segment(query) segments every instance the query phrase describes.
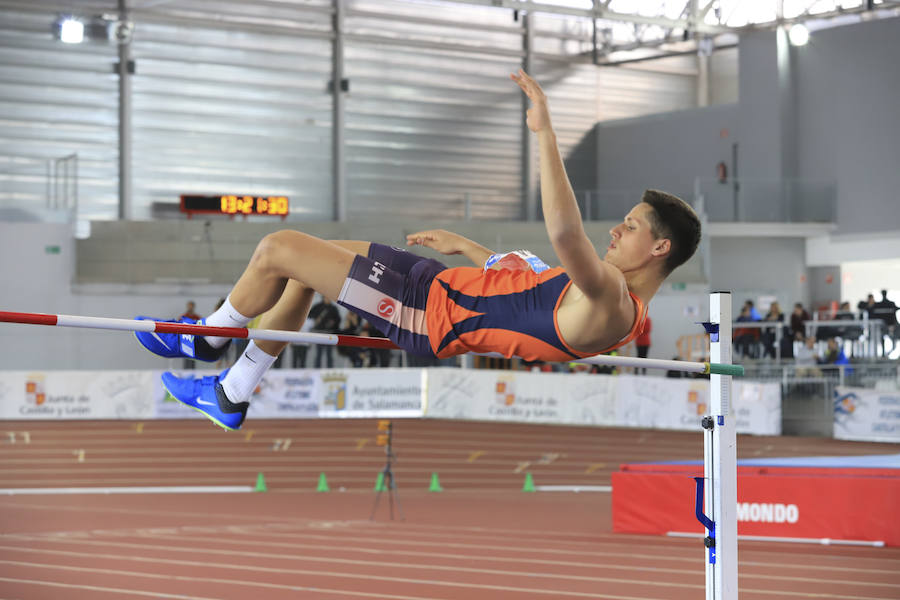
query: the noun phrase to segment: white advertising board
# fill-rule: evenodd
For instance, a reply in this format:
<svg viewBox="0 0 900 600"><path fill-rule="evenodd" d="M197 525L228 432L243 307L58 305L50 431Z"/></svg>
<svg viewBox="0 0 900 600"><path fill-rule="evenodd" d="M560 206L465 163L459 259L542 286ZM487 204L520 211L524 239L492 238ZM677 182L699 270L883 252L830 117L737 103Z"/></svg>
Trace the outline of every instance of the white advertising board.
<svg viewBox="0 0 900 600"><path fill-rule="evenodd" d="M900 442L900 393L860 388L836 387L834 399L834 437L840 439L866 441L877 441Z"/></svg>

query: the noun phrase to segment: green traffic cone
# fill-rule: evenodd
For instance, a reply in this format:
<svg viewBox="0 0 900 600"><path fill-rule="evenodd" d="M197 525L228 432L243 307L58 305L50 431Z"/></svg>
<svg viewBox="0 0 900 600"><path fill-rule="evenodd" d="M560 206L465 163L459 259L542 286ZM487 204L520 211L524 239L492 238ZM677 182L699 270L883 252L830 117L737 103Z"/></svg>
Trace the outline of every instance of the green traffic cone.
<svg viewBox="0 0 900 600"><path fill-rule="evenodd" d="M435 471L432 474L430 486L428 492L442 492L443 489L439 481L438 475Z"/></svg>
<svg viewBox="0 0 900 600"><path fill-rule="evenodd" d="M326 476L323 471L320 475L316 491L319 492L329 492L330 490L328 485Z"/></svg>
<svg viewBox="0 0 900 600"><path fill-rule="evenodd" d="M537 492L534 484L533 477L529 471L526 476L522 491L525 492Z"/></svg>
<svg viewBox="0 0 900 600"><path fill-rule="evenodd" d="M259 471L256 483L255 490L257 492L267 492L267 487L263 473Z"/></svg>
<svg viewBox="0 0 900 600"><path fill-rule="evenodd" d="M384 480L384 473L380 472L377 477L375 486L374 490L377 492L386 491L386 488Z"/></svg>

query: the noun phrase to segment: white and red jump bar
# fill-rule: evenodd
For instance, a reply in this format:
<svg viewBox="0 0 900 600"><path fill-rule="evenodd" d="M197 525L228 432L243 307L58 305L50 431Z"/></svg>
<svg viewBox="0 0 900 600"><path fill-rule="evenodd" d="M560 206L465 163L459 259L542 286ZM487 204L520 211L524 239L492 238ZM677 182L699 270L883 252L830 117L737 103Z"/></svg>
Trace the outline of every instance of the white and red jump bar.
<svg viewBox="0 0 900 600"><path fill-rule="evenodd" d="M199 335L294 343L309 343L322 345L398 349L396 345L388 339L384 338L286 331L278 330L220 327L142 320L0 311L0 322L24 324L96 329ZM611 366L660 369L687 372L741 376L745 372L741 365L638 358L622 356L599 355L594 357L570 361L581 363Z"/></svg>

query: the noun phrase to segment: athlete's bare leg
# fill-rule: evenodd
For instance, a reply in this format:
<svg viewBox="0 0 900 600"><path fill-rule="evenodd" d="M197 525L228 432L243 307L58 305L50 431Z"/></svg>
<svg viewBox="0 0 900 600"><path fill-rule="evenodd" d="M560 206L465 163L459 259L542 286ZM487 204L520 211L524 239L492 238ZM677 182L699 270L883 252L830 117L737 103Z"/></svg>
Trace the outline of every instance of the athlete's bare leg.
<svg viewBox="0 0 900 600"><path fill-rule="evenodd" d="M300 232L277 232L279 240L265 240L258 246L253 258L231 293L231 302L240 313L249 316L256 313L245 312L242 296L236 294L247 289L253 290L252 286L261 282L265 289L282 290L274 305L262 315L258 328L293 331L298 331L306 319L315 293L318 291L332 300L336 300L354 258L356 254L368 255L370 243L362 241L332 240L327 241L302 234L300 239L295 236L279 236L284 233L298 233ZM328 252L333 253L333 257L324 260L341 265L349 257L346 267L333 267L337 273L329 274L310 273ZM286 346L287 342L265 341L256 341L256 345L267 354L277 357ZM267 265L271 261L291 267L291 276L280 286L277 280L285 278L276 274L288 271ZM326 281L328 287L327 291L316 288L314 283L307 284L303 277L313 280L319 278ZM318 248L316 253L294 258L293 253L304 251L308 247ZM338 281L336 289L331 284L331 279ZM260 256L266 253L275 253L275 256ZM318 245L306 238L314 239Z"/></svg>

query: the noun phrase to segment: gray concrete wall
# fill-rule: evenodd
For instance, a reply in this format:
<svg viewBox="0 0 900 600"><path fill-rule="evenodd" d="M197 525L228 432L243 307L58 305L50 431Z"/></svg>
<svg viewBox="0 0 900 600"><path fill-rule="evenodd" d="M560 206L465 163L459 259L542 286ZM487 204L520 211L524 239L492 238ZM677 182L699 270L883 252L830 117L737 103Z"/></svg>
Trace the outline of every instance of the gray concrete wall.
<svg viewBox="0 0 900 600"><path fill-rule="evenodd" d="M798 207L761 210L760 203L780 192L780 186L763 182L797 177L804 188L795 199L809 213L813 204L829 200L819 183L828 183L836 192L836 219L840 233L895 231L900 228L900 118L896 118L900 88L900 71L896 64L900 51L900 17L814 31L807 47L788 47L781 32L753 32L740 39L739 66L740 99L737 105L718 106L601 124L597 130L597 186L605 189L638 191L647 187L659 187L690 198L694 177L713 177L715 165L721 160L731 166L731 145L738 144L737 172L745 199L757 198L744 208L752 221L780 221ZM720 137L726 127L729 136Z"/></svg>
<svg viewBox="0 0 900 600"><path fill-rule="evenodd" d="M831 178L837 182L838 218L841 233L885 231L900 229L900 108L900 18L892 18L813 32L808 46L795 49L797 102L798 177L812 179Z"/></svg>
<svg viewBox="0 0 900 600"><path fill-rule="evenodd" d="M597 186L602 189L622 190L630 192L637 200L641 191L648 188L662 189L686 199L692 199L695 176L715 177L717 162L730 163L731 147L739 113L737 105L728 104L655 115L638 119L601 123L597 128Z"/></svg>
<svg viewBox="0 0 900 600"><path fill-rule="evenodd" d="M782 238L714 237L711 241L711 279L714 289L732 290L738 309L745 299L756 299L762 296L776 296L783 310L798 301L808 305L810 298L809 278L805 262L805 240L798 238ZM739 314L736 308L735 317Z"/></svg>

